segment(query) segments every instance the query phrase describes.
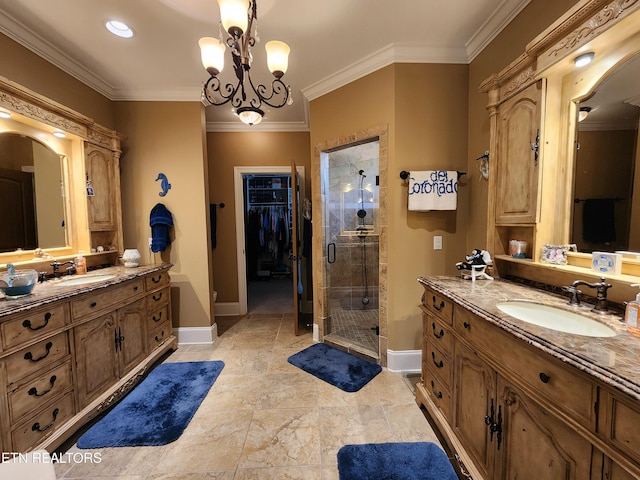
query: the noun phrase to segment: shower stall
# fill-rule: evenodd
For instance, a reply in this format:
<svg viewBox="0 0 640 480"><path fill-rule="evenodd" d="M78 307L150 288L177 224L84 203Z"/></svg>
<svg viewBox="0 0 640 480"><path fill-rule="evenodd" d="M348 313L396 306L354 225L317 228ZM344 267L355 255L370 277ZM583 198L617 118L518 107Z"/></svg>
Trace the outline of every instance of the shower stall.
<svg viewBox="0 0 640 480"><path fill-rule="evenodd" d="M380 231L379 216L379 140L373 139L366 142L327 152L321 161L321 173L324 195L325 234L324 243L326 247L325 278L328 297L328 316L325 322L325 333L328 338L355 345L377 357L379 349L379 235Z"/></svg>

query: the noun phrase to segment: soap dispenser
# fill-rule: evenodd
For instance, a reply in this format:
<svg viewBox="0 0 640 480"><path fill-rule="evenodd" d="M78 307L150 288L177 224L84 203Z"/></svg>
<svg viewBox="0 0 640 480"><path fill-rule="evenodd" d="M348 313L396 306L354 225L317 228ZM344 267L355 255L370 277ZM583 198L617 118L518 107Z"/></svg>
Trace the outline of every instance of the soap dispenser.
<svg viewBox="0 0 640 480"><path fill-rule="evenodd" d="M633 301L628 302L626 306L625 313L625 322L627 327L627 331L633 335L640 336L639 314L640 312L640 293L638 293ZM632 284L631 287L640 287L640 284Z"/></svg>

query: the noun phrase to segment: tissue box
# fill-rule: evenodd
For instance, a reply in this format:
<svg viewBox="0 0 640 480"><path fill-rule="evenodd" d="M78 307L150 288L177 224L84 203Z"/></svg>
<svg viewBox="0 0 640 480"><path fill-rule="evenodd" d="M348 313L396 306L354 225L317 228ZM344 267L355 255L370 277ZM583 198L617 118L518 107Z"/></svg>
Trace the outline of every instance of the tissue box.
<svg viewBox="0 0 640 480"><path fill-rule="evenodd" d="M601 273L620 275L622 271L622 255L618 253L600 252L592 252L592 270Z"/></svg>

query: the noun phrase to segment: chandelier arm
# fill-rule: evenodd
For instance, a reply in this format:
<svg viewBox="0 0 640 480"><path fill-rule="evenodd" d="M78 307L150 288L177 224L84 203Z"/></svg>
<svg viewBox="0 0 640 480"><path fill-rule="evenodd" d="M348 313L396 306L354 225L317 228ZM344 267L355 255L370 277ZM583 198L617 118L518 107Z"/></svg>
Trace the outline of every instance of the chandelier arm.
<svg viewBox="0 0 640 480"><path fill-rule="evenodd" d="M267 94L267 86L260 84L256 88L253 83L250 74L247 74L252 89L259 99L261 103L265 103L273 108L281 108L286 104L289 98L289 87L280 79L275 78L271 84L271 90L270 94ZM281 100L277 102L271 102L272 98L278 99L282 96Z"/></svg>
<svg viewBox="0 0 640 480"><path fill-rule="evenodd" d="M239 84L234 87L231 83L227 83L223 87L220 81L217 77L211 76L206 83L203 90L205 97L211 105L220 106L232 101L236 95L238 91ZM233 105L236 102L232 102Z"/></svg>

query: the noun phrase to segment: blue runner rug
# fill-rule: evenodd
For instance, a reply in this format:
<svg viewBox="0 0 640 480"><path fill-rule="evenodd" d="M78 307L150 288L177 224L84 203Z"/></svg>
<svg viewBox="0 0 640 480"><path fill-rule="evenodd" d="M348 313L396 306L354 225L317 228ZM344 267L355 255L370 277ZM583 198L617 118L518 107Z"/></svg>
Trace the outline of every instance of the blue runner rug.
<svg viewBox="0 0 640 480"><path fill-rule="evenodd" d="M391 443L348 445L342 447L337 453L339 476L340 480L454 480L459 479L444 451L434 443L426 442L401 442L399 443Z"/></svg>
<svg viewBox="0 0 640 480"><path fill-rule="evenodd" d="M377 364L360 358L322 343L317 343L289 357L288 362L317 377L347 392L354 392L359 390L378 374L383 369Z"/></svg>
<svg viewBox="0 0 640 480"><path fill-rule="evenodd" d="M179 438L224 367L224 363L220 361L208 361L204 362L183 362L165 363L158 366L137 386L103 417L78 439L77 446L82 449L131 446L154 446L167 444Z"/></svg>

